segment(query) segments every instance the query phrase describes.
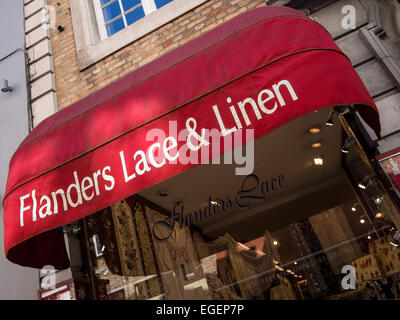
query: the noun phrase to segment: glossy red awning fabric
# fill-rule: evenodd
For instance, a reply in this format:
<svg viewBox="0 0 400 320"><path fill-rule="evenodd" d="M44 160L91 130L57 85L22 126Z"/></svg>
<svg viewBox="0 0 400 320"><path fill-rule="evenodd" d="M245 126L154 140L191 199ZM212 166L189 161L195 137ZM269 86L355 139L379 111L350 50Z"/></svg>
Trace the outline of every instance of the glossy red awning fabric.
<svg viewBox="0 0 400 320"><path fill-rule="evenodd" d="M210 129L215 128L222 132L234 128L253 129L255 139L296 118L321 108L354 105L372 128L379 133L379 121L376 106L346 56L341 52L325 29L296 10L284 7L268 6L246 12L91 95L46 119L23 141L11 160L4 202L4 245L7 258L16 264L39 268L45 265L52 265L58 269L67 268L69 263L63 240L63 234L59 227L94 213L128 196L198 165L190 163L175 163L166 157L187 144L187 139L179 140L174 150L170 149L166 155L162 148L166 139L158 144L148 138L149 131L156 129L169 133L171 123L175 123L177 132L191 128L199 134L202 128ZM242 111L235 123L229 106L236 104L236 112L242 110L237 107L239 101L246 102L247 120ZM156 161L147 158L148 165L136 163L142 154L148 157L156 148L162 156ZM166 145L166 149L174 143L170 140ZM249 99L256 103L256 111Z"/></svg>

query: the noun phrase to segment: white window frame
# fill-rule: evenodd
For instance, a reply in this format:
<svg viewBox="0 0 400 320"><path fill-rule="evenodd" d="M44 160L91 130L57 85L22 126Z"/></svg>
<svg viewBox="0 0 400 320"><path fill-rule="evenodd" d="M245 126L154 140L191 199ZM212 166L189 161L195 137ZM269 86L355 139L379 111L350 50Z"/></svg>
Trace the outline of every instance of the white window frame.
<svg viewBox="0 0 400 320"><path fill-rule="evenodd" d="M101 40L108 38L108 33L106 27L106 25L118 19L122 16L124 24L124 28L128 27L128 24L126 20L126 14L134 10L140 6L138 5L133 7L125 11L123 7L122 0L116 0L112 1L112 0L105 5L101 6L101 0L93 0L94 7ZM116 17L112 20L106 23L102 9L114 2L118 2L122 14ZM158 9L157 8L154 0L141 0L141 5L146 16Z"/></svg>
<svg viewBox="0 0 400 320"><path fill-rule="evenodd" d="M104 21L103 13L100 5L100 1L92 0L70 0L70 5L78 63L79 70L83 70L113 53L139 39L189 11L210 0L174 0L156 10L154 0L141 0L142 4L147 3L143 6L146 15L130 25L110 36L107 36L106 27L99 27L100 18Z"/></svg>

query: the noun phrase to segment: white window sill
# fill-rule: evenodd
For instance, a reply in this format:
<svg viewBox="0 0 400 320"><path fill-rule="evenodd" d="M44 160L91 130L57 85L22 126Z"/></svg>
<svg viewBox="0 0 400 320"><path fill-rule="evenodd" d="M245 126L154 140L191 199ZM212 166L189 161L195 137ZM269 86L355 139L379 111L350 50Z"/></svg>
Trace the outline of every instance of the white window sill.
<svg viewBox="0 0 400 320"><path fill-rule="evenodd" d="M82 70L90 66L158 28L176 18L202 4L210 0L175 0L148 15L122 30L102 41L100 39L94 8L91 0L70 0L70 4L75 41L77 53L79 70Z"/></svg>

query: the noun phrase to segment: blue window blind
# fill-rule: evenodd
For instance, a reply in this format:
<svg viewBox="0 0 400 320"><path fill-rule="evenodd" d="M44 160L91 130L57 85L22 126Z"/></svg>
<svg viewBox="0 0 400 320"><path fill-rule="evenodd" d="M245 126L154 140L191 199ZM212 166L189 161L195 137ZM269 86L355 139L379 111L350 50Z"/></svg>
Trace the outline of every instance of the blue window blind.
<svg viewBox="0 0 400 320"><path fill-rule="evenodd" d="M126 20L128 25L129 25L144 17L145 15L144 11L142 6L141 6L126 14Z"/></svg>
<svg viewBox="0 0 400 320"><path fill-rule="evenodd" d="M170 2L174 1L172 0L155 0L156 7L159 8L169 3Z"/></svg>
<svg viewBox="0 0 400 320"><path fill-rule="evenodd" d="M110 36L139 20L152 12L174 0L93 0L97 2L98 13L101 10L104 20L104 25L100 27L102 31L103 38Z"/></svg>
<svg viewBox="0 0 400 320"><path fill-rule="evenodd" d="M103 9L104 18L106 23L121 15L121 10L118 1L114 1L105 7Z"/></svg>
<svg viewBox="0 0 400 320"><path fill-rule="evenodd" d="M136 6L141 5L141 0L122 0L123 10L126 11Z"/></svg>
<svg viewBox="0 0 400 320"><path fill-rule="evenodd" d="M124 22L122 18L120 18L106 25L107 32L109 36L110 36L115 33L125 28L125 26Z"/></svg>

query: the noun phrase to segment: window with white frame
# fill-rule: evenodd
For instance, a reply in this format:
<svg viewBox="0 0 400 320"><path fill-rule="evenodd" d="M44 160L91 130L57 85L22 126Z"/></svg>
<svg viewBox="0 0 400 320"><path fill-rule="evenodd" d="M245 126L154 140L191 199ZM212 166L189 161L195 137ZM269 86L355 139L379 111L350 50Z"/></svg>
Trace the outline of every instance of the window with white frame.
<svg viewBox="0 0 400 320"><path fill-rule="evenodd" d="M93 0L101 41L108 37L123 29L163 6L174 0Z"/></svg>
<svg viewBox="0 0 400 320"><path fill-rule="evenodd" d="M79 70L83 70L106 57L177 18L203 4L212 0L69 0L72 19Z"/></svg>

